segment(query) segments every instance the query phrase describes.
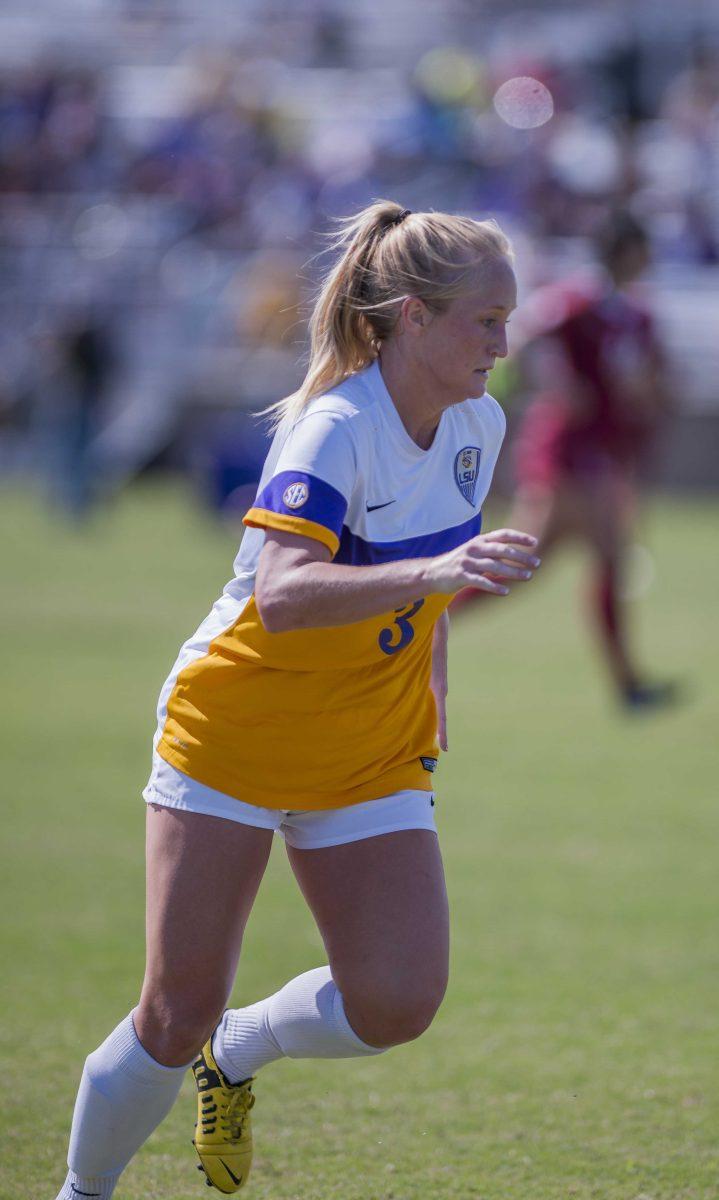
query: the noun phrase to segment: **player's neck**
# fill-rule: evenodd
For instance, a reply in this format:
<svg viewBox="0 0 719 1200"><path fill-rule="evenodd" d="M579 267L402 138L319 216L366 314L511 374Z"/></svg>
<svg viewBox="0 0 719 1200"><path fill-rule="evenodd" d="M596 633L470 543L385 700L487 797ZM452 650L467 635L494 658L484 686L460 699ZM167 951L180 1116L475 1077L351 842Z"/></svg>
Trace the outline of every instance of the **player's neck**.
<svg viewBox="0 0 719 1200"><path fill-rule="evenodd" d="M438 405L436 391L426 377L415 371L399 356L386 351L381 355L380 368L385 385L409 437L422 449L427 450L433 443L442 413L447 405Z"/></svg>

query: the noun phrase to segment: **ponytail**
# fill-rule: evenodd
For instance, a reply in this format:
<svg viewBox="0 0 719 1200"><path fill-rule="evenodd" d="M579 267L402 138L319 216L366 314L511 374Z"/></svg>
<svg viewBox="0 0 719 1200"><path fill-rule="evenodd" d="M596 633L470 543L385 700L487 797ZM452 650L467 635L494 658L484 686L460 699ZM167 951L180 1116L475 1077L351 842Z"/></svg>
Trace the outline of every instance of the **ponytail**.
<svg viewBox="0 0 719 1200"><path fill-rule="evenodd" d="M332 390L348 377L366 367L378 357L380 344L392 334L402 302L409 294L421 298L435 311L441 311L455 295L460 294L479 258L513 257L510 243L495 222L431 213L414 214L391 201L379 200L341 223L341 230L332 243L340 257L323 282L309 321L310 347L308 369L300 389L268 409L275 428L284 419L296 420L312 398Z"/></svg>

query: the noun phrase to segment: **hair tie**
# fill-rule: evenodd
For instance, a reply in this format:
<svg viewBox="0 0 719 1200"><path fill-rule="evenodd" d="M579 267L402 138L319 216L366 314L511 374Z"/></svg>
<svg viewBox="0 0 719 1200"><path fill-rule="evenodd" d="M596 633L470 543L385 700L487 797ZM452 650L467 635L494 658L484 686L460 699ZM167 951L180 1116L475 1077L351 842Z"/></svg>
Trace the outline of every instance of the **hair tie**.
<svg viewBox="0 0 719 1200"><path fill-rule="evenodd" d="M407 209L403 209L397 216L393 218L392 222L391 222L394 227L402 223L407 216L411 215L411 210Z"/></svg>

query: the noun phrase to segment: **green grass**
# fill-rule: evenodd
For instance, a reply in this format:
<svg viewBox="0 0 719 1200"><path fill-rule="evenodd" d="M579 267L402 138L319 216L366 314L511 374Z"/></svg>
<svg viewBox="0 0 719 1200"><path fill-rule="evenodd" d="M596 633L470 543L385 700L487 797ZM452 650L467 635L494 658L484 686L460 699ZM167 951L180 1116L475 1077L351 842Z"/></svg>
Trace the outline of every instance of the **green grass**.
<svg viewBox="0 0 719 1200"><path fill-rule="evenodd" d="M657 581L638 611L643 656L658 674L688 681L684 706L652 718L623 716L610 699L578 606L582 556L567 552L519 597L494 602L452 634L450 754L440 767L438 815L453 907L453 973L446 1003L426 1037L376 1060L332 1063L284 1062L267 1069L259 1088L256 1165L248 1197L264 1200L409 1200L424 1196L486 1200L707 1200L719 1196L719 1040L716 703L719 649L716 627L719 563L712 552L719 506L711 501L656 504L645 536L656 555ZM235 536L201 516L178 485L137 486L82 534L53 522L30 497L6 492L2 501L3 755L3 1139L0 1198L52 1199L61 1180L73 1099L84 1057L135 1003L143 962L142 788L147 774L156 695L180 642L193 630L230 573ZM246 1003L322 960L321 946L277 847L251 921L235 996ZM117 1200L205 1196L194 1168L192 1088L186 1083L177 1106L124 1175Z"/></svg>

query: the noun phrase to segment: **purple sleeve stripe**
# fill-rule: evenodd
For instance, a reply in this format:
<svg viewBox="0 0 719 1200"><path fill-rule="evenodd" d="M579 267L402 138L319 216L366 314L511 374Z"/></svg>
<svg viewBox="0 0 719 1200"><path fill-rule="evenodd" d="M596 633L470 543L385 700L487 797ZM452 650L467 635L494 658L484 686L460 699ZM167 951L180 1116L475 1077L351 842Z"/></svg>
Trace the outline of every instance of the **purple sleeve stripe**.
<svg viewBox="0 0 719 1200"><path fill-rule="evenodd" d="M370 565L412 558L431 557L455 548L481 532L482 515L478 513L463 524L433 533L391 542L368 542L344 526L342 530L339 549L333 562L351 565Z"/></svg>
<svg viewBox="0 0 719 1200"><path fill-rule="evenodd" d="M339 539L348 503L341 493L325 481L308 473L300 471L283 471L274 476L258 495L253 507L263 509L317 523L331 530Z"/></svg>

